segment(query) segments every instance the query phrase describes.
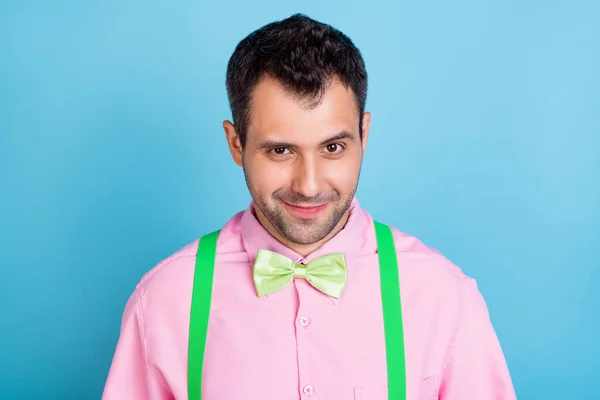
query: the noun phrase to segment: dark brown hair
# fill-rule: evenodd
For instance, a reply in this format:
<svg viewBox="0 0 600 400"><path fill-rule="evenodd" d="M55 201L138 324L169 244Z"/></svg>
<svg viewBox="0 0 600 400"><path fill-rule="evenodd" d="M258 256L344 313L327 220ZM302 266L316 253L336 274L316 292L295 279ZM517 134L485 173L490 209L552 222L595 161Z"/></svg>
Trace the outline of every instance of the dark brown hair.
<svg viewBox="0 0 600 400"><path fill-rule="evenodd" d="M229 61L226 76L226 86L234 124L243 147L245 143L250 114L250 103L253 90L262 77L268 76L277 80L291 93L297 96L309 105L317 106L334 77L353 91L360 116L359 132L362 138L362 122L367 92L367 74L364 61L359 50L345 34L329 25L314 20L302 14L296 14L286 19L270 23L251 33L238 44Z"/></svg>

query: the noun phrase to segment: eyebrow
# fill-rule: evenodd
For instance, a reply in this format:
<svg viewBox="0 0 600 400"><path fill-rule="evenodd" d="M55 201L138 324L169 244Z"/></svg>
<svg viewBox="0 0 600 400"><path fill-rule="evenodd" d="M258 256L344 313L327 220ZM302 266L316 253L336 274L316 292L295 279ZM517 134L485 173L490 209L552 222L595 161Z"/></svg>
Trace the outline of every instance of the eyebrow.
<svg viewBox="0 0 600 400"><path fill-rule="evenodd" d="M258 147L261 149L268 149L284 147L285 148L296 148L297 145L289 142L277 141L270 140L260 143ZM341 131L341 132L321 142L318 146L323 146L327 144L332 142L346 139L347 140L354 141L355 137L352 133L345 131Z"/></svg>

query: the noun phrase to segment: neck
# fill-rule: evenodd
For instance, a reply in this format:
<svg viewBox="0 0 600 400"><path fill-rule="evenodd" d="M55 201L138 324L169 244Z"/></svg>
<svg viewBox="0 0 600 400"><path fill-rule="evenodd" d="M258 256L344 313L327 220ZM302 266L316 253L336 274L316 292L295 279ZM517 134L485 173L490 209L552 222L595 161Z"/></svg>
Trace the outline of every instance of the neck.
<svg viewBox="0 0 600 400"><path fill-rule="evenodd" d="M276 239L287 247L303 257L306 257L321 247L343 229L349 217L350 212L349 208L335 227L329 234L319 241L311 244L300 244L292 242L279 233L263 214L256 207L254 212L257 219L262 226Z"/></svg>

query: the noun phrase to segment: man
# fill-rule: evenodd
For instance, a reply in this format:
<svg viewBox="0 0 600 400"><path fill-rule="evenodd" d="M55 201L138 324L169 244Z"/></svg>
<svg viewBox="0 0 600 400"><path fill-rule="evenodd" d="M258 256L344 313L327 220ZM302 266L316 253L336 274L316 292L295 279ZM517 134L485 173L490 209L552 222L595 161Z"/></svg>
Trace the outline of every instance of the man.
<svg viewBox="0 0 600 400"><path fill-rule="evenodd" d="M364 111L368 78L360 52L342 32L299 14L258 29L239 43L227 67L227 88L234 122L224 121L224 131L234 162L242 167L253 200L247 210L237 214L219 231L195 241L162 262L144 276L126 306L119 340L103 396L104 400L153 400L199 398L210 400L267 399L380 400L390 398L416 400L435 399L456 400L515 399L515 395L503 354L476 283L448 260L413 237L374 221L354 198L369 133L370 114Z"/></svg>

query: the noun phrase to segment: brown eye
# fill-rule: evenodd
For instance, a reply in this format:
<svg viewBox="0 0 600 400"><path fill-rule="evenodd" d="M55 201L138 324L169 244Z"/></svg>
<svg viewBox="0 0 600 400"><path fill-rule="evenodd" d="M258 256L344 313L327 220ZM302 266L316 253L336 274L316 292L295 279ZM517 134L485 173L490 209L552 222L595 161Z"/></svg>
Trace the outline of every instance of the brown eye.
<svg viewBox="0 0 600 400"><path fill-rule="evenodd" d="M284 147L278 147L280 148L275 148L272 150L275 154L280 155L284 155L287 149Z"/></svg>
<svg viewBox="0 0 600 400"><path fill-rule="evenodd" d="M338 143L332 143L326 146L326 148L327 152L332 154L337 153L342 150L342 146Z"/></svg>

